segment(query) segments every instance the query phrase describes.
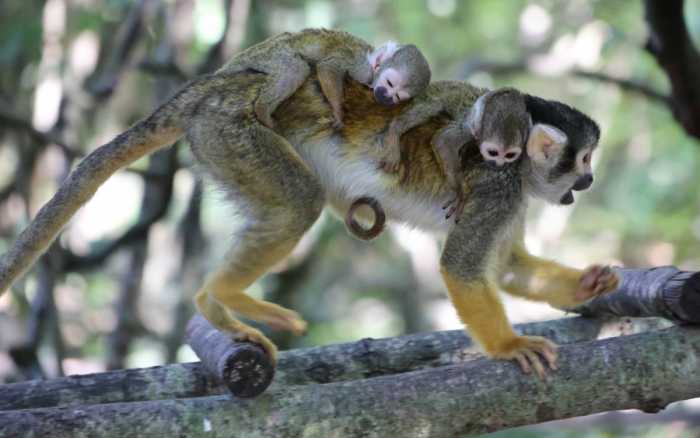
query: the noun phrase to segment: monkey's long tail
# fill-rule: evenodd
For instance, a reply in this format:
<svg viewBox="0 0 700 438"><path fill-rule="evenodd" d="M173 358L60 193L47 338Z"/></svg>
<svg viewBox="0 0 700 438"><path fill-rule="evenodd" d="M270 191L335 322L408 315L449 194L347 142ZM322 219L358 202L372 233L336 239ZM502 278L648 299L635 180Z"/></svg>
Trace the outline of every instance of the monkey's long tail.
<svg viewBox="0 0 700 438"><path fill-rule="evenodd" d="M83 159L62 183L56 194L42 207L26 229L21 233L9 251L0 258L0 296L4 293L18 277L22 275L51 244L76 211L92 197L101 184L119 169L156 150L174 143L183 133L180 120L182 111L186 102L184 92L180 92L146 118L140 121L108 143L98 148Z"/></svg>

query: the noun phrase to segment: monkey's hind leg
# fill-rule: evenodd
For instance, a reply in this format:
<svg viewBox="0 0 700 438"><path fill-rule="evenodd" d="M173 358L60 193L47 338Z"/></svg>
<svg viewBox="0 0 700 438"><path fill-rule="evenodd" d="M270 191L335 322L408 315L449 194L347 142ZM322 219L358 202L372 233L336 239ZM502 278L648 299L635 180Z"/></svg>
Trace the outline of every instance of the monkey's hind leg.
<svg viewBox="0 0 700 438"><path fill-rule="evenodd" d="M254 106L256 115L259 121L268 128L273 128L275 124L272 115L279 105L298 90L310 74L310 68L307 62L295 55L290 53L285 53L272 58L275 63L267 68L263 65L260 69L269 75L268 80L268 86L262 88Z"/></svg>
<svg viewBox="0 0 700 438"><path fill-rule="evenodd" d="M227 117L217 120L216 115L206 114L206 118L223 127L220 137L199 136L200 130L193 131L193 147L199 158L204 161L215 178L221 182L241 208L243 224L234 236L234 243L220 267L210 275L196 297L197 308L208 321L218 329L230 333L235 340L248 340L261 344L275 361L276 347L259 331L235 319L234 314L264 323L276 329L288 330L296 334L302 334L307 326L297 313L277 305L251 297L243 292L271 267L289 254L302 236L318 218L325 203L323 190L318 180L285 139L259 124L253 123L248 130L241 130L235 123L226 125ZM225 140L235 144L222 146L218 143Z"/></svg>
<svg viewBox="0 0 700 438"><path fill-rule="evenodd" d="M267 324L274 329L290 331L297 335L302 335L306 329L306 322L295 312L272 303L257 299L246 294L245 289L277 262L286 256L294 247L296 240L290 239L277 243L271 242L261 245L256 241L266 232L263 226L246 229L227 256L225 262L207 278L206 282L197 294L195 299L198 310L219 330L230 333L233 339L240 341L250 341L262 345L274 362L277 349L273 343L258 330L236 319L233 315L238 315Z"/></svg>

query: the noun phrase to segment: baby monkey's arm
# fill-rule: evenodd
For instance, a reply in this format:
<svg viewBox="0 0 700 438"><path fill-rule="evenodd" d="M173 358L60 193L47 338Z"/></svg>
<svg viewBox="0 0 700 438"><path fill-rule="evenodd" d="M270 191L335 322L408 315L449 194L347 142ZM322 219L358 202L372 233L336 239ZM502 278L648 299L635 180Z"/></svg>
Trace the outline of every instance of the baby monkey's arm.
<svg viewBox="0 0 700 438"><path fill-rule="evenodd" d="M380 137L378 146L380 159L380 168L389 173L397 173L401 164L401 152L400 137L413 128L427 122L433 117L437 116L444 108L443 104L437 99L415 101L410 107L399 116L392 120L383 136Z"/></svg>

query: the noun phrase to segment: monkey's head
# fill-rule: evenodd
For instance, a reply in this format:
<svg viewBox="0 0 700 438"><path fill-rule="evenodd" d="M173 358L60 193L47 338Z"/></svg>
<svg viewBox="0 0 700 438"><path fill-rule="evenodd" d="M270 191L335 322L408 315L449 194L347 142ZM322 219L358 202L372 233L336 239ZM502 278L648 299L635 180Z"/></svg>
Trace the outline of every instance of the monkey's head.
<svg viewBox="0 0 700 438"><path fill-rule="evenodd" d="M599 127L592 119L576 109L560 102L547 100L525 94L525 104L534 124L530 132L526 148L531 168L529 179L535 194L550 202L565 205L574 203L573 191L587 190L593 182L591 159L600 137Z"/></svg>
<svg viewBox="0 0 700 438"><path fill-rule="evenodd" d="M431 72L428 62L418 48L414 44L400 45L390 40L368 55L368 60L373 70L373 80L371 86L373 90L375 99L379 103L386 106L392 106L412 98L421 93L427 88L430 82Z"/></svg>
<svg viewBox="0 0 700 438"><path fill-rule="evenodd" d="M531 126L531 119L525 104L525 98L518 90L511 88L502 88L485 93L477 99L465 121L465 127L477 141L483 158L489 163L499 167L516 161L521 155L529 134Z"/></svg>

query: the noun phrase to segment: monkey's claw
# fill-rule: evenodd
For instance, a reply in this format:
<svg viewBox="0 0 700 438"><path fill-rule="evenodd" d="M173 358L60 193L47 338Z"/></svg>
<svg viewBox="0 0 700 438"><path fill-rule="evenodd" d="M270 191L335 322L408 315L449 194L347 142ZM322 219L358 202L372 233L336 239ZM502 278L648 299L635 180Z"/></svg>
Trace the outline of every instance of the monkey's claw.
<svg viewBox="0 0 700 438"><path fill-rule="evenodd" d="M585 301L603 294L611 292L618 288L620 280L618 275L608 266L593 265L586 269L581 276L577 290L574 297L578 301Z"/></svg>
<svg viewBox="0 0 700 438"><path fill-rule="evenodd" d="M446 211L445 219L448 220L453 216L454 216L455 223L459 223L461 217L465 207L465 201L461 195L462 194L457 194L456 196L445 203L441 208Z"/></svg>
<svg viewBox="0 0 700 438"><path fill-rule="evenodd" d="M547 372L541 358L543 358L547 366L552 370L557 370L557 345L545 338L536 336L520 336L515 339L514 345L507 351L494 353L490 354L495 358L513 360L517 361L519 365L525 374L531 374L533 369L539 378L543 380L546 378Z"/></svg>

